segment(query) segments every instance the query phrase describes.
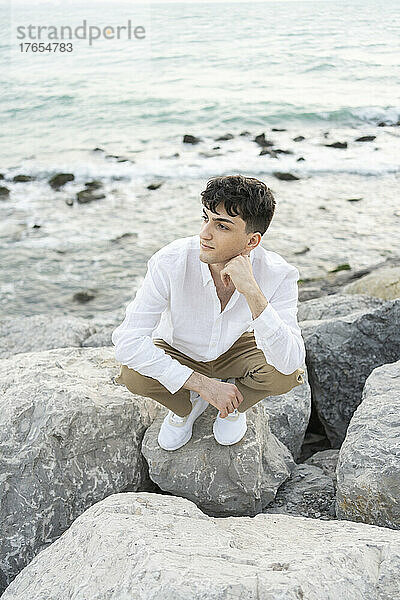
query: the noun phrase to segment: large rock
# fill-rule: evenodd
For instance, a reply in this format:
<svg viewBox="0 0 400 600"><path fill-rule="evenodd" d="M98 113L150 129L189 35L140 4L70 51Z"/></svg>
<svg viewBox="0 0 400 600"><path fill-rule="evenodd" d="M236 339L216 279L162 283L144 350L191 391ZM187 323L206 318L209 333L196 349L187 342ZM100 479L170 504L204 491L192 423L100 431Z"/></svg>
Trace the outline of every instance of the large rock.
<svg viewBox="0 0 400 600"><path fill-rule="evenodd" d="M2 318L0 322L0 358L6 358L18 353L39 351L56 348L90 346L112 346L111 335L112 331L123 318L124 309L121 308L112 315L99 315L94 321L78 317L55 314L43 314L28 316L11 316Z"/></svg>
<svg viewBox="0 0 400 600"><path fill-rule="evenodd" d="M276 396L268 396L257 404L261 412L269 416L269 424L271 431L290 451L295 461L300 457L303 444L311 413L311 389L308 382L307 368L303 374L304 384L300 386L295 387L287 393ZM245 414L250 415L249 410Z"/></svg>
<svg viewBox="0 0 400 600"><path fill-rule="evenodd" d="M321 468L324 473L331 478L336 489L337 480L336 475L336 470L338 459L339 453L339 449L329 449L327 450L319 451L315 453L304 461L304 464L312 465Z"/></svg>
<svg viewBox="0 0 400 600"><path fill-rule="evenodd" d="M351 295L342 293L338 293L307 300L298 304L298 313L297 317L299 322L313 320L330 320L356 312L364 312L368 310L376 308L384 304L383 300L363 294L357 294Z"/></svg>
<svg viewBox="0 0 400 600"><path fill-rule="evenodd" d="M343 288L343 292L347 294L366 294L387 300L399 298L400 296L400 266L388 266L373 271L372 273L368 274L353 282L348 284Z"/></svg>
<svg viewBox="0 0 400 600"><path fill-rule="evenodd" d="M93 506L75 520L69 529L55 542L39 554L16 578L3 595L2 600L67 600L106 600L220 600L224 599L267 600L396 600L400 597L400 535L393 530L347 521L323 521L279 514L259 514L253 518L245 517L212 518L207 516L187 499L165 495L133 492L112 495Z"/></svg>
<svg viewBox="0 0 400 600"><path fill-rule="evenodd" d="M339 517L400 530L400 360L391 364L387 364L373 370L366 382L362 396L362 401L353 415L344 441L339 453L337 468L337 512Z"/></svg>
<svg viewBox="0 0 400 600"><path fill-rule="evenodd" d="M210 405L194 424L192 439L176 451L164 451L159 445L157 439L159 430L165 415L165 408L144 434L142 452L148 463L150 477L161 489L177 496L181 496L192 500L207 514L213 516L237 516L246 515L253 516L261 511L263 507L274 499L278 488L290 475L295 463L289 449L272 434L269 425L267 412L261 409L258 404L247 410L247 432L240 442L229 446L222 446L214 438L212 430L213 422L217 415L217 409Z"/></svg>
<svg viewBox="0 0 400 600"><path fill-rule="evenodd" d="M140 450L144 432L156 415L160 406L152 400L132 395L125 387L112 384L111 377L118 372L112 349L65 348L34 353L24 353L0 361L0 535L2 542L0 562L0 591L31 560L42 546L53 541L87 508L110 494L123 490L128 484L133 490L141 489L149 483L147 467Z"/></svg>
<svg viewBox="0 0 400 600"><path fill-rule="evenodd" d="M356 312L331 320L324 320L307 332L302 325L302 331L305 341L308 376L317 413L333 448L338 448L343 442L350 419L361 400L361 395L366 379L374 368L399 359L400 353L400 299L386 302L380 307L360 313Z"/></svg>
<svg viewBox="0 0 400 600"><path fill-rule="evenodd" d="M314 465L302 464L298 464L292 472L290 477L278 490L275 498L273 502L263 509L263 513L277 513L290 514L294 516L298 515L311 518L332 519L336 517L335 508L335 489L332 478L324 473L322 469Z"/></svg>

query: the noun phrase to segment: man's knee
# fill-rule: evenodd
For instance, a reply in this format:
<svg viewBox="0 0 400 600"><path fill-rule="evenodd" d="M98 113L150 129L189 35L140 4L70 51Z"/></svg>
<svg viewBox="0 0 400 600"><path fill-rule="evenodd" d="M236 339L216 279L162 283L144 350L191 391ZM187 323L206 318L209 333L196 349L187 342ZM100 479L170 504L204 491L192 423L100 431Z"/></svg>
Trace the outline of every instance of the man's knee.
<svg viewBox="0 0 400 600"><path fill-rule="evenodd" d="M266 363L266 364L254 369L250 370L248 374L252 381L256 383L258 389L265 389L268 396L280 395L288 392L295 387L304 383L303 375L305 371L301 368L296 369L292 374L283 374L274 367ZM254 388L254 383L252 385Z"/></svg>
<svg viewBox="0 0 400 600"><path fill-rule="evenodd" d="M124 385L128 390L137 395L146 396L150 390L151 386L154 381L150 378L141 374L125 365L121 365L120 373L115 379L115 383Z"/></svg>

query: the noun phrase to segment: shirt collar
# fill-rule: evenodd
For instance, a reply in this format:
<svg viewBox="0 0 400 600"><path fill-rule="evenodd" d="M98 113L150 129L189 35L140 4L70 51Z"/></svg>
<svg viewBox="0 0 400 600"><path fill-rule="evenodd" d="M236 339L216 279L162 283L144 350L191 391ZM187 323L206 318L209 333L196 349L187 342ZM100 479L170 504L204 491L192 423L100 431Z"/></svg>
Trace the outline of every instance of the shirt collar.
<svg viewBox="0 0 400 600"><path fill-rule="evenodd" d="M213 280L210 269L208 263L204 263L203 261L199 261L201 266L202 275L203 281L203 286L207 285L210 281L214 281ZM251 250L249 254L251 263L253 266L255 252L255 248ZM199 251L200 249L200 240L199 242Z"/></svg>

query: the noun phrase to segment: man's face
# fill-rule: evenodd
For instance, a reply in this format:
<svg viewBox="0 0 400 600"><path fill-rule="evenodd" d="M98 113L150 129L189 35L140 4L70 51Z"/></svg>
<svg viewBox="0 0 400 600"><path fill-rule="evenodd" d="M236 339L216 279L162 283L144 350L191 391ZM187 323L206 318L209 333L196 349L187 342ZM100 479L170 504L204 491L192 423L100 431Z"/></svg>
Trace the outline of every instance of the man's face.
<svg viewBox="0 0 400 600"><path fill-rule="evenodd" d="M223 203L220 203L216 208L217 213L213 213L203 206L202 208L203 214L202 216L203 222L199 235L200 239L200 261L210 264L220 264L225 263L245 250L249 251L248 242L253 235L245 233L245 221L238 215L234 217L230 216L225 210ZM211 247L211 249L203 248L202 243Z"/></svg>

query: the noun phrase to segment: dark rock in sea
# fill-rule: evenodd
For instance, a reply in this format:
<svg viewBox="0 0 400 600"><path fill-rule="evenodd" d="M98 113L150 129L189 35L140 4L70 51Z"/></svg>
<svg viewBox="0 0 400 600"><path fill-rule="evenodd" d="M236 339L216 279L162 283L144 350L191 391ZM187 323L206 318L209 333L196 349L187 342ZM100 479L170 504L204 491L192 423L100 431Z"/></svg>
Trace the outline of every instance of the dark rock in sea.
<svg viewBox="0 0 400 600"><path fill-rule="evenodd" d="M93 152L104 152L106 151L101 148L97 147L93 149Z"/></svg>
<svg viewBox="0 0 400 600"><path fill-rule="evenodd" d="M66 205L71 206L73 206L74 202L73 199L69 198L68 197L65 201Z"/></svg>
<svg viewBox="0 0 400 600"><path fill-rule="evenodd" d="M155 190L159 188L163 183L164 182L158 182L156 183L152 183L147 186L147 189L151 190Z"/></svg>
<svg viewBox="0 0 400 600"><path fill-rule="evenodd" d="M305 247L297 251L294 251L294 254L297 255L301 255L306 253L311 250L310 249L308 246L305 246Z"/></svg>
<svg viewBox="0 0 400 600"><path fill-rule="evenodd" d="M363 142L372 141L376 139L376 136L374 135L369 135L365 136L362 136L354 140L357 142Z"/></svg>
<svg viewBox="0 0 400 600"><path fill-rule="evenodd" d="M183 143L197 144L198 143L202 141L201 138L199 138L195 136L189 134L185 134L183 137Z"/></svg>
<svg viewBox="0 0 400 600"><path fill-rule="evenodd" d="M0 186L0 198L7 198L9 196L10 192L8 188L4 186Z"/></svg>
<svg viewBox="0 0 400 600"><path fill-rule="evenodd" d="M306 138L305 137L301 135L299 136L298 136L294 138L293 137L293 141L298 142L302 141Z"/></svg>
<svg viewBox="0 0 400 600"><path fill-rule="evenodd" d="M267 148L264 148L260 151L259 156L266 155L268 155L273 158L278 158L278 156L276 152Z"/></svg>
<svg viewBox="0 0 400 600"><path fill-rule="evenodd" d="M4 175L2 174L0 174L0 180L4 180Z"/></svg>
<svg viewBox="0 0 400 600"><path fill-rule="evenodd" d="M287 154L293 154L294 152L290 150L276 149L274 149L274 152L277 154L282 154L280 153Z"/></svg>
<svg viewBox="0 0 400 600"><path fill-rule="evenodd" d="M300 157L295 161L298 162L305 161L304 157Z"/></svg>
<svg viewBox="0 0 400 600"><path fill-rule="evenodd" d="M103 185L101 181L97 180L93 180L85 183L85 187L88 189L93 190L101 188Z"/></svg>
<svg viewBox="0 0 400 600"><path fill-rule="evenodd" d="M95 294L92 293L87 291L83 291L85 292L76 292L73 296L73 301L81 303L81 304L86 303L90 301L95 298Z"/></svg>
<svg viewBox="0 0 400 600"><path fill-rule="evenodd" d="M255 137L253 141L263 147L270 147L274 146L274 143L271 141L266 139L265 137L265 133L263 133L256 136Z"/></svg>
<svg viewBox="0 0 400 600"><path fill-rule="evenodd" d="M241 136L248 136L252 134L248 131L244 131L239 134Z"/></svg>
<svg viewBox="0 0 400 600"><path fill-rule="evenodd" d="M331 144L325 144L326 147L338 148L342 148L344 149L348 147L348 146L347 142L335 142Z"/></svg>
<svg viewBox="0 0 400 600"><path fill-rule="evenodd" d="M345 199L350 202L355 202L359 201L363 199L362 197L358 198L351 198Z"/></svg>
<svg viewBox="0 0 400 600"><path fill-rule="evenodd" d="M214 150L221 149L221 147L219 146L215 146L211 148Z"/></svg>
<svg viewBox="0 0 400 600"><path fill-rule="evenodd" d="M290 173L286 172L273 172L273 175L280 180L287 181L299 180L300 178Z"/></svg>
<svg viewBox="0 0 400 600"><path fill-rule="evenodd" d="M229 140L234 138L234 135L230 133L228 133L215 139L214 141L224 141Z"/></svg>
<svg viewBox="0 0 400 600"><path fill-rule="evenodd" d="M200 156L207 158L219 156L222 156L222 154L218 152L208 151L200 151L199 153L199 157Z"/></svg>
<svg viewBox="0 0 400 600"><path fill-rule="evenodd" d="M71 173L58 173L49 180L49 184L53 189L57 190L68 182L74 180L75 178L73 174Z"/></svg>
<svg viewBox="0 0 400 600"><path fill-rule="evenodd" d="M382 121L383 122L379 122L377 126L380 127L385 127L387 124L386 123Z"/></svg>
<svg viewBox="0 0 400 600"><path fill-rule="evenodd" d="M328 131L326 132L323 133L325 139L329 136L329 132Z"/></svg>
<svg viewBox="0 0 400 600"><path fill-rule="evenodd" d="M176 158L180 156L181 155L177 152L171 155L160 155L160 158L163 159L167 159Z"/></svg>
<svg viewBox="0 0 400 600"><path fill-rule="evenodd" d="M97 194L93 194L92 190L88 189L85 189L78 192L77 191L76 198L78 203L88 203L93 201L102 199L106 197L106 195L101 193L96 195Z"/></svg>
<svg viewBox="0 0 400 600"><path fill-rule="evenodd" d="M287 131L286 129L282 128L271 128L271 131L276 132L282 132Z"/></svg>
<svg viewBox="0 0 400 600"><path fill-rule="evenodd" d="M34 178L33 176L25 175L17 175L13 177L13 182L29 182L34 180Z"/></svg>

